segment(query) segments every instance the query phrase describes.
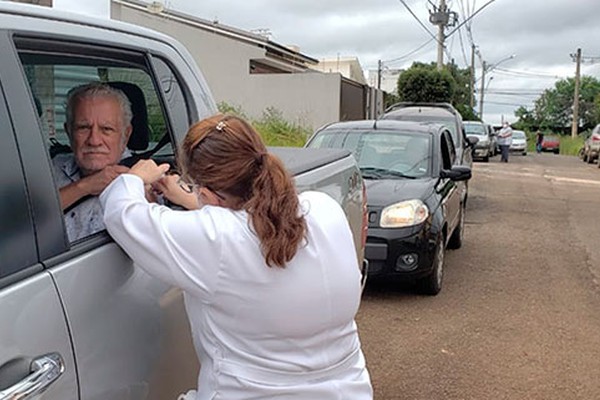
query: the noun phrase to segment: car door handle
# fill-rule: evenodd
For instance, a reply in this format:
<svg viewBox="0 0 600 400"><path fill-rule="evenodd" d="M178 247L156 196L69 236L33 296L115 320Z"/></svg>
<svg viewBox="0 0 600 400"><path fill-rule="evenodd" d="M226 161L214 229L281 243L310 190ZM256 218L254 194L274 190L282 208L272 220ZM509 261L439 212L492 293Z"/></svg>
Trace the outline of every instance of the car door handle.
<svg viewBox="0 0 600 400"><path fill-rule="evenodd" d="M8 388L0 391L0 400L26 400L43 392L55 381L61 376L65 369L62 357L57 353L50 353L36 359L31 362L31 374L26 377L22 380Z"/></svg>

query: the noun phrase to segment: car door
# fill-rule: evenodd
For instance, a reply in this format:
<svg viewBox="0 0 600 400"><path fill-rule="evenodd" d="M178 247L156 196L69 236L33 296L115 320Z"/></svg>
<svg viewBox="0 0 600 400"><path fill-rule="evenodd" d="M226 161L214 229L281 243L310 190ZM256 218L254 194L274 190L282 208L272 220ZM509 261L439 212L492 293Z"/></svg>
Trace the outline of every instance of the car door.
<svg viewBox="0 0 600 400"><path fill-rule="evenodd" d="M20 71L8 62L11 53L6 32L0 31L0 82L0 180L1 184L0 192L0 319L0 399L37 399L58 400L78 398L77 374L67 321L55 281L38 259L47 249L36 237L37 230L46 229L35 224L36 216L40 223L44 220L43 197L39 195L44 185L32 170L23 168L21 155L30 155L41 148L41 139L34 134L17 139L15 131L28 128L19 121L35 121L33 105L26 103L24 107L10 112L21 113L20 117L8 112L7 99L19 101L19 92L24 93L25 87L19 77Z"/></svg>
<svg viewBox="0 0 600 400"><path fill-rule="evenodd" d="M175 73L168 77L163 71L158 79L149 55L151 43L139 48L132 44L124 50L125 43L136 41L114 32L86 32L86 36L70 38L68 28L55 35L15 34L11 39L14 68L23 82L19 97L11 100L10 109L18 110L28 106L32 113L15 117L24 126L16 130L17 136L36 137L45 154L23 157L24 167L33 170L45 182L42 195L45 199L45 211L53 216L40 224L49 228L37 233L38 242L43 242L46 250L39 255L44 276L53 286L56 304L62 305L65 344L73 354L68 360L77 370L69 387L79 392L47 399L125 400L177 398L177 394L195 386L199 367L193 346L180 291L155 279L133 265L131 260L112 240L105 231L100 231L71 244L66 235L52 166L51 145L68 146L68 140L63 130L65 94L69 88L94 80L133 83L143 90L148 114L148 129L151 135L146 151L159 150L161 159L173 161L173 146L169 143L164 147L161 139L174 137L173 126L189 126L188 105ZM174 98L182 108L175 112L166 112ZM28 332L31 341L36 340L42 330ZM57 31L56 26L49 24L48 31ZM59 329L53 328L53 334L58 335Z"/></svg>

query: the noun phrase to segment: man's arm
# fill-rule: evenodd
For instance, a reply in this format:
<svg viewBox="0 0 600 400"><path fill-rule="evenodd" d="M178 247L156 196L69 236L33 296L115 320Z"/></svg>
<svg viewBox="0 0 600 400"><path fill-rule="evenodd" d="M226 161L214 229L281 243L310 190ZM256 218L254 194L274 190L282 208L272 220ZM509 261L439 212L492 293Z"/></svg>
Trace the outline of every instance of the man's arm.
<svg viewBox="0 0 600 400"><path fill-rule="evenodd" d="M64 211L81 199L89 195L98 195L120 174L128 172L129 168L118 165L106 166L107 167L100 171L60 188L59 192L62 210Z"/></svg>

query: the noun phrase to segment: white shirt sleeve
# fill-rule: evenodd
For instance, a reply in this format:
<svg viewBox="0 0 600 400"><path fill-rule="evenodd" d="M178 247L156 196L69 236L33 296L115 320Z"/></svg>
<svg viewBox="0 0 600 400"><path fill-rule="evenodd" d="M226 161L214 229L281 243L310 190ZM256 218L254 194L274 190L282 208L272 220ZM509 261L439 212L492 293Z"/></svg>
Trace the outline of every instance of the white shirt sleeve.
<svg viewBox="0 0 600 400"><path fill-rule="evenodd" d="M221 258L221 242L219 238L214 214L206 209L191 211L176 211L160 205L148 202L145 197L143 180L133 174L121 174L100 194L100 200L104 210L104 222L109 233L137 265L155 277L186 290L205 301L209 302L216 286Z"/></svg>

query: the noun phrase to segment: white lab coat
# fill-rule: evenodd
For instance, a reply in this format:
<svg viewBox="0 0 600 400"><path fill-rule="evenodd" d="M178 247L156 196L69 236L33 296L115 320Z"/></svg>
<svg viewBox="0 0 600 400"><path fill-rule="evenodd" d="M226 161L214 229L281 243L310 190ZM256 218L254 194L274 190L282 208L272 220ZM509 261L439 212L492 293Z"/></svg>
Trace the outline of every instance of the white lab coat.
<svg viewBox="0 0 600 400"><path fill-rule="evenodd" d="M307 241L285 268L267 266L261 253L258 240L250 227L247 213L209 205L195 211L176 211L146 201L141 178L125 173L113 181L100 197L105 212L104 217L107 230L139 266L160 279L182 288L195 346L201 365L196 399L304 399L309 400L346 399L372 399L372 390L354 319L360 300L360 274L350 229L342 209L331 197L319 192L305 192L298 197L308 225Z"/></svg>

